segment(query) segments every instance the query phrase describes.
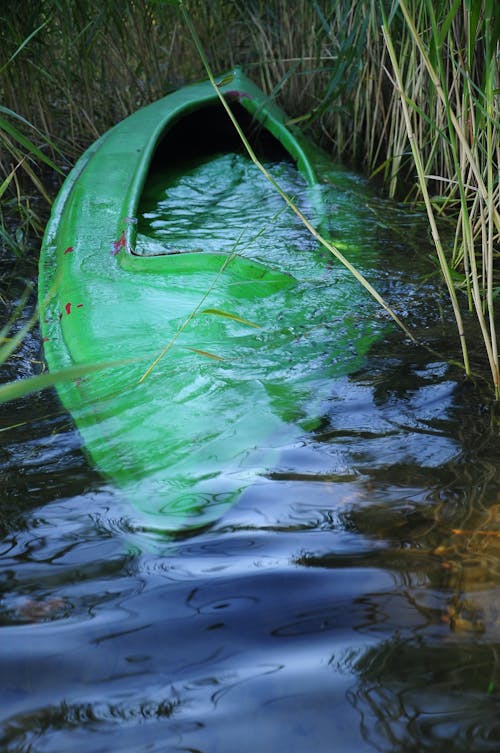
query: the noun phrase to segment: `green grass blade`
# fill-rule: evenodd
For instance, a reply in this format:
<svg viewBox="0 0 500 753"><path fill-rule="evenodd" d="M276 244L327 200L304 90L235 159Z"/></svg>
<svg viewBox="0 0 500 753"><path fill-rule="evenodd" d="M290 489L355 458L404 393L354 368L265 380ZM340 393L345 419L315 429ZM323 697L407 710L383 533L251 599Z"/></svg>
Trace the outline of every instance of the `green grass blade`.
<svg viewBox="0 0 500 753"><path fill-rule="evenodd" d="M21 161L16 165L15 165L5 178L0 185L0 200L9 186L12 181L17 170L22 163Z"/></svg>
<svg viewBox="0 0 500 753"><path fill-rule="evenodd" d="M24 379L9 382L0 386L0 404L24 397L30 394L74 380L107 368L112 368L126 365L130 363L130 360L123 360L96 364L81 365L66 368L55 372L45 373Z"/></svg>
<svg viewBox="0 0 500 753"><path fill-rule="evenodd" d="M45 133L44 133L32 123L21 115L10 108L0 105L0 112L9 117L14 118L18 120L33 131L43 138L44 140L50 148L64 158L64 155L60 149L56 145L53 141L49 139Z"/></svg>
<svg viewBox="0 0 500 753"><path fill-rule="evenodd" d="M4 117L0 117L0 135L2 130L9 135L26 149L30 154L43 162L57 172L63 175L63 171L18 129L7 121Z"/></svg>
<svg viewBox="0 0 500 753"><path fill-rule="evenodd" d="M449 34L450 28L454 20L460 6L463 0L454 0L450 9L445 19L442 23L438 31L438 46L441 47L444 42Z"/></svg>
<svg viewBox="0 0 500 753"><path fill-rule="evenodd" d="M7 67L8 67L17 56L31 40L34 36L40 32L48 23L50 19L47 19L34 30L21 44L2 67L0 67L0 76Z"/></svg>

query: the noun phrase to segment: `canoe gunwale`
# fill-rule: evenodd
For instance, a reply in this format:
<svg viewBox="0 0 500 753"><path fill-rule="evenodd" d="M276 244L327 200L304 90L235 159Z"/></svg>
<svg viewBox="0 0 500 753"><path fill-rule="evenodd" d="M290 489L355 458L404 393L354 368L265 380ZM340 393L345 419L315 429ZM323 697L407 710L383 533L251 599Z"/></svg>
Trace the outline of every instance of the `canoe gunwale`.
<svg viewBox="0 0 500 753"><path fill-rule="evenodd" d="M315 186L320 182L319 177L305 146L306 141L302 135L287 125L284 112L273 103L269 98L263 97L262 93L250 80L246 78L240 69L234 69L233 79L220 90L225 99L231 102L238 102L264 130L268 131L292 158L309 186ZM193 99L182 104L170 112L158 125L151 135L144 147L141 160L133 177L128 194L128 200L123 206L125 218L133 218L133 222L127 222L124 229L124 242L118 256L119 263L122 268L133 271L135 258L145 258L136 252L137 229L135 220L141 195L148 176L154 156L160 144L175 124L182 121L186 116L219 102L219 96L213 88L206 96ZM160 255L170 257L178 254L167 252ZM199 252L183 250L183 254Z"/></svg>

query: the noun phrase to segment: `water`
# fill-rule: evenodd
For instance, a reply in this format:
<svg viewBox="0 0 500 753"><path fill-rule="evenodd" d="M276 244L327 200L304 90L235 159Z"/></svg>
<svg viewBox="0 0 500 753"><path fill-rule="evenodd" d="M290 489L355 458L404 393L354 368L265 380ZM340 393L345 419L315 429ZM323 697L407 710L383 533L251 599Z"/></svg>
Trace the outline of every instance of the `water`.
<svg viewBox="0 0 500 753"><path fill-rule="evenodd" d="M439 292L432 280L422 281L422 221L370 194L359 178L345 173L329 195L329 224L347 248L360 235L369 260L366 270L422 340L444 356L414 346L385 324L367 356L350 374L331 375L319 420L279 451L279 460L244 491L236 503L208 528L168 539L143 535L133 527L133 515L120 490L105 482L90 466L70 419L50 392L2 407L0 526L0 624L1 714L0 749L6 753L131 752L273 753L282 749L290 752L477 753L500 750L500 624L499 620L500 490L497 462L499 444L476 394L444 360L454 347L442 325ZM40 342L35 332L27 337L20 353L5 370L6 377L25 376L39 370Z"/></svg>

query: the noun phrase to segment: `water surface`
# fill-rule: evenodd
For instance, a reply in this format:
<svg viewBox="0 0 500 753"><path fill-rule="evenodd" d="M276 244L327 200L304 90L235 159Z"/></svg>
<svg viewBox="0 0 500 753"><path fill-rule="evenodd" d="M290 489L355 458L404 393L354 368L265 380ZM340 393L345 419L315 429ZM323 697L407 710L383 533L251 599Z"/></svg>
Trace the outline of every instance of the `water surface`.
<svg viewBox="0 0 500 753"><path fill-rule="evenodd" d="M366 298L354 298L353 308L360 323L377 321L379 336L364 359L355 358L349 372L333 371L321 386L321 410L313 424L281 448L271 464L211 526L175 537L148 536L134 525L134 514L119 489L104 481L90 465L71 421L51 392L2 407L0 514L0 591L1 749L7 753L130 752L274 753L284 748L291 753L341 753L497 752L500 748L499 500L498 443L475 393L445 361L457 344L447 338L445 301L421 260L426 242L423 221L373 195L358 176L342 173L325 194L331 236L366 260L366 272L433 352L414 346L391 328ZM5 371L6 377L25 376L40 369L40 341L34 332ZM324 327L324 352L336 332ZM142 231L153 218L143 217Z"/></svg>

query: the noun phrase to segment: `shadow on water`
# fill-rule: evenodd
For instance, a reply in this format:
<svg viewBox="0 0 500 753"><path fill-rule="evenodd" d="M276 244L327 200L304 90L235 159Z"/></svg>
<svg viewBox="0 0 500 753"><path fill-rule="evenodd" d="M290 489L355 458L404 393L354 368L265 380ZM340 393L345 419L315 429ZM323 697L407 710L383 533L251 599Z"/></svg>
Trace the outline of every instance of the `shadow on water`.
<svg viewBox="0 0 500 753"><path fill-rule="evenodd" d="M488 410L445 360L404 342L398 332L389 332L372 349L363 366L350 375L332 379L320 422L291 445L280 448L279 463L244 491L238 503L210 528L171 541L136 533L120 491L105 483L88 465L77 434L51 392L2 407L0 583L1 750L7 753L138 751L289 752L478 753L500 750L500 624L499 620L500 490L497 462L500 441L491 427ZM409 238L409 227L420 237L418 219L374 199L365 211L373 216L373 237L386 254L376 275L384 291L437 353L452 350L434 303L438 293L432 281L423 283ZM33 333L7 369L7 376L26 375L38 369L40 341Z"/></svg>

